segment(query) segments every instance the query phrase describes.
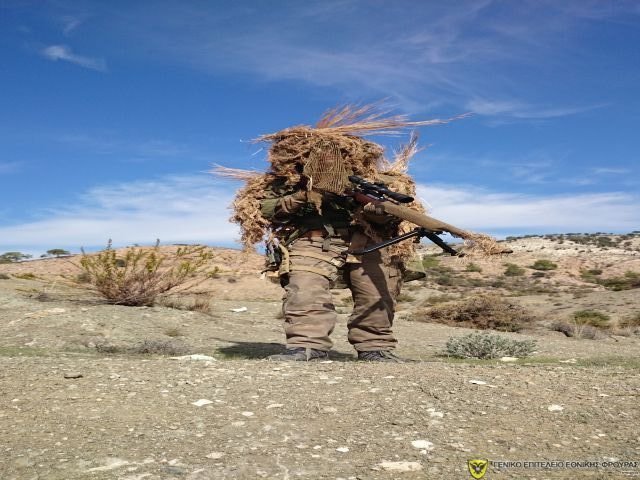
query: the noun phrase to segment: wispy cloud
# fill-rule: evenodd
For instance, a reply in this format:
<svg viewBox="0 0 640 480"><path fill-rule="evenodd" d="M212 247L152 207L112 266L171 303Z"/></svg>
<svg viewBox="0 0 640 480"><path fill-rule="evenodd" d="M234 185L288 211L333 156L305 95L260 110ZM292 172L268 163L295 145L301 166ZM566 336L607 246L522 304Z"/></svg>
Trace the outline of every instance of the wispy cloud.
<svg viewBox="0 0 640 480"><path fill-rule="evenodd" d="M4 162L0 161L0 175L6 174L10 174L18 172L22 165L22 162L13 161L11 162Z"/></svg>
<svg viewBox="0 0 640 480"><path fill-rule="evenodd" d="M640 202L639 195L615 192L595 194L565 195L543 195L535 196L512 193L495 192L469 187L447 185L433 186L422 186L418 189L420 197L428 201L433 216L464 228L488 232L507 232L526 231L530 233L582 231L586 232L605 231L629 231L637 229L640 224L640 210L636 207Z"/></svg>
<svg viewBox="0 0 640 480"><path fill-rule="evenodd" d="M99 58L94 58L80 55L73 53L69 47L64 45L51 45L41 50L41 54L46 58L53 61L57 61L59 60L69 62L88 69L103 72L107 71L106 60Z"/></svg>
<svg viewBox="0 0 640 480"><path fill-rule="evenodd" d="M103 247L111 237L116 245L137 243L148 244L160 238L163 243L180 242L197 242L215 244L231 244L238 236L237 228L227 220L230 214L228 207L233 197L234 185L204 176L171 177L152 181L141 181L93 188L77 199L75 206L51 208L47 215L37 220L0 228L1 249L16 248L45 251L53 246L77 251L81 247Z"/></svg>
<svg viewBox="0 0 640 480"><path fill-rule="evenodd" d="M64 35L69 36L79 27L87 20L87 16L78 14L79 15L64 15L61 17L62 29Z"/></svg>
<svg viewBox="0 0 640 480"><path fill-rule="evenodd" d="M75 132L55 134L47 137L57 143L94 154L107 155L118 154L136 158L181 157L188 156L192 158L199 155L188 145L164 139L157 139L151 138L136 140L127 139L121 132L109 131L91 131L89 132Z"/></svg>
<svg viewBox="0 0 640 480"><path fill-rule="evenodd" d="M593 173L597 175L625 175L632 172L629 168L604 167L599 168L594 168Z"/></svg>
<svg viewBox="0 0 640 480"><path fill-rule="evenodd" d="M464 2L454 10L438 2L421 2L418 8L408 8L404 3L386 4L384 9L363 9L363 2L344 0L325 0L320 8L313 2L288 2L280 9L262 4L236 4L223 12L197 8L191 5L165 7L153 12L135 10L133 16L142 18L135 26L126 21L130 15L117 16L123 34L137 39L134 43L162 61L180 62L216 74L244 72L266 80L294 80L321 87L338 87L343 94L360 98L364 95L393 96L408 111L444 101L461 109L468 106L485 115L530 119L554 118L581 113L603 105L582 105L579 100L558 103L556 97L545 100L537 78L546 78L549 70L566 71L588 56L575 54L585 50L577 34L584 23L634 14L632 9L619 10L597 18L599 8L573 10L548 2L523 1L514 6L489 0ZM286 7L286 15L279 14ZM517 79L510 74L517 71Z"/></svg>
<svg viewBox="0 0 640 480"><path fill-rule="evenodd" d="M467 104L467 108L476 114L492 116L499 115L512 117L518 119L542 119L563 117L582 113L607 106L607 104L600 104L587 106L569 107L548 107L529 104L514 100L510 101L506 100L494 100L480 99L476 98L471 100Z"/></svg>

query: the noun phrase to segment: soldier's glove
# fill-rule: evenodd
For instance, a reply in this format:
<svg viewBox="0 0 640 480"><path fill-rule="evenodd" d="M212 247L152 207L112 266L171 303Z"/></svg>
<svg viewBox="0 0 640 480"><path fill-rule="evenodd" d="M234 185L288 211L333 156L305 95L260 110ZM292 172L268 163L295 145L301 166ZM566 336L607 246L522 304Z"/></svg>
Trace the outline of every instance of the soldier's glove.
<svg viewBox="0 0 640 480"><path fill-rule="evenodd" d="M306 190L301 190L281 198L280 207L283 213L289 213L289 214L298 212L299 210L307 204L308 199L308 195Z"/></svg>
<svg viewBox="0 0 640 480"><path fill-rule="evenodd" d="M365 204L363 208L364 212L372 214L380 215L384 215L385 213L384 209L382 205L375 203L371 202L366 204Z"/></svg>

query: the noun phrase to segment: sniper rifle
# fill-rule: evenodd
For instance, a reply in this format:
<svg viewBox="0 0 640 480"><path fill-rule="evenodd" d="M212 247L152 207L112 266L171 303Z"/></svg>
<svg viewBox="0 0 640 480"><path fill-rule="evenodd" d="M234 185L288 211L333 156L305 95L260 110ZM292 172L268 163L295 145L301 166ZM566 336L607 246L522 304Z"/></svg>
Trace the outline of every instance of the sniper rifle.
<svg viewBox="0 0 640 480"><path fill-rule="evenodd" d="M347 177L353 186L345 191L345 195L352 197L356 201L364 205L373 204L376 213L385 213L409 222L417 226L413 231L403 234L367 248L349 252L355 255L360 255L372 252L414 237L419 242L420 238L425 237L437 245L444 251L453 256L464 256L464 253L457 251L443 241L438 235L447 232L457 237L468 238L470 233L439 220L411 209L403 205L415 201L411 196L389 190L385 184L381 182L371 183L358 176L352 175ZM498 253L511 253L510 249Z"/></svg>

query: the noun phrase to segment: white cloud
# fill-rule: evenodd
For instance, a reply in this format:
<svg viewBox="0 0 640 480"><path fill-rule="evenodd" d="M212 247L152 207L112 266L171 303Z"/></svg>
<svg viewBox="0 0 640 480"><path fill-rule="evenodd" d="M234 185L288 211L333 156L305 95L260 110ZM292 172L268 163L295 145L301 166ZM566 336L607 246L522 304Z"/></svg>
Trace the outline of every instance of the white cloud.
<svg viewBox="0 0 640 480"><path fill-rule="evenodd" d="M63 248L76 252L82 247L103 247L110 237L117 246L137 243L151 245L157 237L164 243L204 243L212 245L230 245L239 238L238 227L229 222L229 209L237 184L203 175L174 177L153 181L142 181L93 188L79 198L76 205L65 208L50 208L47 217L37 220L0 228L0 251L17 250L38 254L52 248ZM485 232L507 234L513 232L629 231L638 229L640 222L639 197L635 195L618 193L546 196L532 196L447 185L428 186L420 185L418 189L419 195L430 207L430 215L462 228Z"/></svg>
<svg viewBox="0 0 640 480"><path fill-rule="evenodd" d="M152 244L158 237L163 243L186 242L196 242L212 244L230 244L239 237L237 227L228 221L230 214L229 208L234 192L234 185L204 175L200 177L176 177L155 181L141 181L111 186L97 187L85 193L73 207L50 208L46 218L0 228L1 250L16 249L35 251L62 247L76 252L81 246L90 247L104 246L109 238L113 239L115 245L138 244Z"/></svg>
<svg viewBox="0 0 640 480"><path fill-rule="evenodd" d="M497 115L507 116L519 119L541 119L563 117L578 114L607 106L607 104L600 104L588 106L572 107L547 107L529 104L514 100L491 100L477 98L470 100L467 104L467 108L476 114L492 116Z"/></svg>
<svg viewBox="0 0 640 480"><path fill-rule="evenodd" d="M85 68L103 72L107 70L105 59L93 58L79 55L72 52L70 48L64 45L51 45L41 50L41 54L46 58L53 61L57 61L60 60L69 62Z"/></svg>
<svg viewBox="0 0 640 480"><path fill-rule="evenodd" d="M640 196L618 192L572 195L541 195L535 196L512 193L493 192L472 187L452 186L448 185L428 186L421 185L418 189L419 196L428 202L431 207L430 215L462 228L487 232L510 232L525 231L531 233L549 232L600 231L627 231L636 230L640 224L640 209L636 208L640 201Z"/></svg>

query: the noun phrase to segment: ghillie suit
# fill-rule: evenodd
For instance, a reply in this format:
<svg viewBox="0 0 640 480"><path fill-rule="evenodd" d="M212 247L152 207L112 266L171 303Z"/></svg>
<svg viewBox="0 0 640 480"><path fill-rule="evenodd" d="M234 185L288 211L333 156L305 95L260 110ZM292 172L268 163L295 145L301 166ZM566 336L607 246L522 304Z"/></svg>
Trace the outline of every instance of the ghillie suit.
<svg viewBox="0 0 640 480"><path fill-rule="evenodd" d="M242 243L245 249L252 249L255 244L266 238L278 238L286 242L293 233L288 225L275 225L262 214L261 203L274 193L285 194L302 188L309 191L309 201L321 210L322 192L342 193L349 186L345 181L348 175L356 175L375 182L383 182L392 190L415 197L416 193L415 182L407 173L410 160L418 152L417 137L413 132L409 143L396 152L392 160L385 159L383 147L362 137L374 134L396 134L410 128L448 123L453 119L412 122L401 116L391 116L377 110L376 104L357 107L349 105L326 112L315 126L299 125L259 137L255 142L269 142L269 168L266 173L221 167L214 168L214 174L245 181L246 185L238 192L232 206L233 210L231 221L240 225ZM410 232L416 225L407 221L396 222L391 230L384 232L369 223L362 210L355 212L354 219L373 240ZM386 262L406 262L415 255L415 243L406 241L387 248L384 257ZM493 254L498 248L490 237L463 231L462 237L467 241L467 251L477 250ZM426 213L423 205L417 200L405 206L421 213Z"/></svg>
<svg viewBox="0 0 640 480"><path fill-rule="evenodd" d="M397 342L392 331L396 297L400 292L403 274L408 281L425 275L407 268L408 262L415 254L413 242L405 242L358 256L354 254L412 229L419 224L401 220L425 218L423 205L411 198L402 211L393 203L395 214L391 215L383 210L393 208L368 199L362 201L352 187L355 176L370 182L383 182L397 192L415 197L415 183L407 174L408 161L417 150L415 135L391 162L385 159L381 145L364 139L363 135L393 133L406 128L446 123L442 120L411 122L402 117L379 114L373 106L357 107L347 106L326 113L315 127L298 126L260 137L258 141L270 142L267 173L250 172L219 167L214 173L247 181L245 187L239 191L234 202L232 220L240 225L245 249L267 238L268 273L279 281L286 291L283 308L288 353L271 357L277 360L308 360L325 358L332 345L330 337L337 319L330 291L340 281L351 290L354 307L347 323L349 341L358 352L358 359L370 361L398 361L391 353ZM473 234L457 229L459 236L472 238Z"/></svg>

